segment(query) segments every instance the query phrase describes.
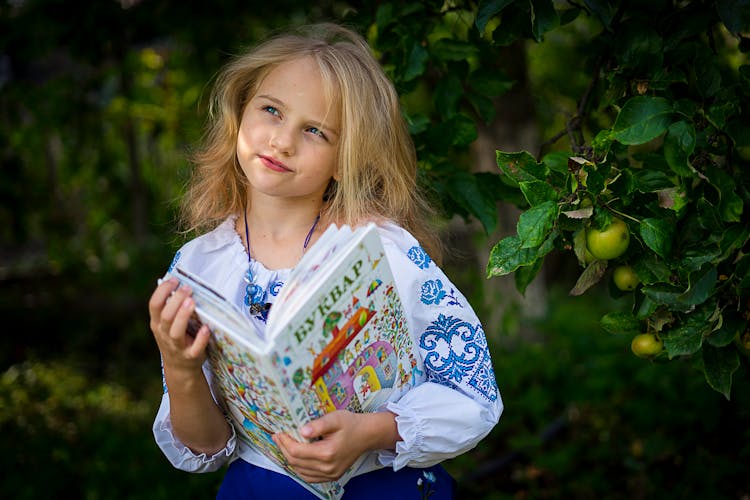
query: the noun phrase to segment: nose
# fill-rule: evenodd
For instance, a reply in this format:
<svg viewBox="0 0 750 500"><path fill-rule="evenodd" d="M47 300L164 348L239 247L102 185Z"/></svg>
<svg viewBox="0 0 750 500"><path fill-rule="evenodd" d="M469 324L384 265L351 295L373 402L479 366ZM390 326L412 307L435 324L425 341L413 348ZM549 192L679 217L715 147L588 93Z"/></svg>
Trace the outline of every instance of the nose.
<svg viewBox="0 0 750 500"><path fill-rule="evenodd" d="M294 139L293 134L289 127L285 126L279 126L274 129L270 137L270 146L276 151L281 154L290 155L294 154Z"/></svg>

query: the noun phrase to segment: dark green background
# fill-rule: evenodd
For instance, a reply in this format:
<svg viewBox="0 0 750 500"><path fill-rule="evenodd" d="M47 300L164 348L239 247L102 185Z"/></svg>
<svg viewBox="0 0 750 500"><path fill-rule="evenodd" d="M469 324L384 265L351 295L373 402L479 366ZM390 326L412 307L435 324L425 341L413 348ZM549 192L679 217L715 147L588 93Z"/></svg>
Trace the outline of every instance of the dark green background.
<svg viewBox="0 0 750 500"><path fill-rule="evenodd" d="M148 329L147 298L183 238L174 232L175 207L187 173L186 154L199 138L209 80L226 58L274 29L309 20L343 20L364 31L375 24L380 3L275 1L271 2L142 0L131 7L112 0L89 1L0 1L0 311L4 325L0 343L0 466L4 472L0 492L3 498L211 498L222 474L193 475L173 470L153 442L150 426L162 393L158 352ZM498 382L507 407L498 427L474 450L445 464L458 480L461 498L746 498L750 491L750 386L745 368L736 373L730 402L709 387L689 362L651 363L633 357L627 338L605 334L597 323L602 314L624 305L607 297L605 286L577 299L567 296L578 266L570 254L547 262L555 282L544 283L543 314L530 320L521 301L494 293L485 285L481 258L496 241L474 224L467 240L453 240L446 268L485 319L500 302L506 308L501 320L485 325L492 348ZM553 124L543 103L562 102L583 89L566 48L575 47L582 34L574 32L534 54L529 74L523 66L515 89L528 97L530 84L542 85L529 103L548 137ZM432 175L466 164L469 148L456 139L456 151L419 150L423 158L434 154L451 160L432 169ZM526 44L515 44L493 70L514 73L528 56ZM418 16L388 21L391 30L417 30ZM480 209L445 205L443 211L459 219ZM417 81L403 80L398 87L418 102ZM390 71L408 70L414 60L384 60ZM433 14L445 6L440 2L421 2L421 9ZM499 186L500 212L507 215L516 199L504 200ZM448 183L434 187L441 200L450 199ZM498 118L515 124L525 118L510 114ZM427 95L438 84L426 74Z"/></svg>

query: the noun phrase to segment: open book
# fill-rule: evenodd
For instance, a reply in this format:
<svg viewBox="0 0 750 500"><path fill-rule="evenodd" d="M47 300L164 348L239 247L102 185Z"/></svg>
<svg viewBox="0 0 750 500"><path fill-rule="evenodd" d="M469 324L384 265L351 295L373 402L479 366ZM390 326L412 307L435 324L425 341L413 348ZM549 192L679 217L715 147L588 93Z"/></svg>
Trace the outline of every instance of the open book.
<svg viewBox="0 0 750 500"><path fill-rule="evenodd" d="M197 310L190 328L206 323L212 332L208 355L215 382L214 393L218 395L240 438L283 468L301 484L321 498L340 498L345 484L362 459L356 463L336 482L309 484L294 474L270 437L277 432L285 432L301 441L298 431L306 422L338 409L360 412L378 411L396 392L399 396L414 385L413 372L422 370L422 362L409 334L401 301L376 226L370 224L356 229L332 225L294 268L269 312L265 332L261 332L248 317L210 288L201 278L176 267L165 278L173 276L192 288Z"/></svg>

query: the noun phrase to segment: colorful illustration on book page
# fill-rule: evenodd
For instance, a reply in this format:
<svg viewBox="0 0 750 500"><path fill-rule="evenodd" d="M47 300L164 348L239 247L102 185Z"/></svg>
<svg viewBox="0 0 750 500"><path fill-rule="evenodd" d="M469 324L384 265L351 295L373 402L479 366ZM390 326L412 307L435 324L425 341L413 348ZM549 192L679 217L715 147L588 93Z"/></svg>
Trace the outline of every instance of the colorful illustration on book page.
<svg viewBox="0 0 750 500"><path fill-rule="evenodd" d="M320 414L342 409L359 412L376 410L386 403L394 391L403 392L415 382L411 370L412 365L419 365L412 355L413 347L400 300L392 282L388 280L384 283L379 268L383 255L369 260L362 268L362 275L347 294L330 307L326 315L316 323L318 344L308 344L308 348L313 357L312 366L299 366L293 374L292 379L304 399L316 409L307 416L314 418Z"/></svg>
<svg viewBox="0 0 750 500"><path fill-rule="evenodd" d="M249 444L270 457L275 457L280 464L285 464L285 459L272 440L272 435L279 430L288 431L297 427L281 400L274 380L264 375L255 361L242 346L237 344L228 337L214 331L214 338L209 350L209 358L216 378L225 401L225 410L233 418L238 436Z"/></svg>

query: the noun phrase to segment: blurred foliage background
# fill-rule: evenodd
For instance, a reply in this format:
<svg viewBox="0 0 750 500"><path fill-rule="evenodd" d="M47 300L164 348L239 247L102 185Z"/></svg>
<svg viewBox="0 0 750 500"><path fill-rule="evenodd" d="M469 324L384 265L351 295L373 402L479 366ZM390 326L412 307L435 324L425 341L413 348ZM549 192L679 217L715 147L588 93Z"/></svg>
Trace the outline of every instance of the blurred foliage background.
<svg viewBox="0 0 750 500"><path fill-rule="evenodd" d="M0 345L0 464L5 471L0 490L3 498L211 498L222 474L193 475L173 470L153 442L150 426L162 393L158 353L148 328L147 298L184 237L175 233L175 207L189 168L185 156L200 135L210 78L229 56L278 28L309 21L332 20L347 22L369 37L403 96L424 171L447 217L446 240L452 249L445 269L475 305L491 341L496 373L507 409L498 426L475 450L445 464L458 480L461 498L750 498L750 386L746 369L736 373L730 401L707 386L690 362L650 363L632 356L628 339L603 333L597 321L604 313L627 305L596 290L580 298L567 295L577 271L574 255L552 255L545 264L546 273L521 296L502 278L484 279L487 256L494 241L514 230L518 195L495 181L494 150L534 149L561 126L556 108L574 105L588 83L577 68L577 56L592 26L584 22L550 33L544 41L489 44L471 29L479 6L471 2L318 2L315 6L294 0L187 2L168 0L69 2L58 0L0 0L0 310L6 327ZM469 74L474 85L472 123L455 110L453 74ZM465 65L475 54L489 62L482 73ZM441 51L433 57L421 51L421 36ZM449 42L457 33L464 45ZM491 190L492 196L470 196ZM449 124L438 130L429 123Z"/></svg>

